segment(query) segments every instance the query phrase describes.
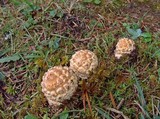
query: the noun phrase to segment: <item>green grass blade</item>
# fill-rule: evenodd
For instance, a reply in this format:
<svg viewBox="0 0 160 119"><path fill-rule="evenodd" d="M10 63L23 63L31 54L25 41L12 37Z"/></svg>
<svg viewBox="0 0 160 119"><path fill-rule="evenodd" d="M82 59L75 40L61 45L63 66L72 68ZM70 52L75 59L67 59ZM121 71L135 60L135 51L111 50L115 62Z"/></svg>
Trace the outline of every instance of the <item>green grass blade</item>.
<svg viewBox="0 0 160 119"><path fill-rule="evenodd" d="M69 115L69 113L67 112L60 114L60 119L68 119Z"/></svg>
<svg viewBox="0 0 160 119"><path fill-rule="evenodd" d="M143 93L143 91L137 79L135 77L136 86L138 93L138 97L141 104L144 109L146 107L146 103Z"/></svg>
<svg viewBox="0 0 160 119"><path fill-rule="evenodd" d="M96 108L97 112L107 119L112 119L106 111L102 109L96 107L95 110Z"/></svg>
<svg viewBox="0 0 160 119"><path fill-rule="evenodd" d="M134 76L135 82L136 84L135 84L138 92L138 96L141 106L143 108L145 115L148 119L151 119L151 117L149 115L148 111L146 110L146 102L143 94L143 90L142 87L140 85L137 79L136 76ZM142 114L141 114L142 115ZM144 116L144 115L143 115ZM142 117L142 116L141 117Z"/></svg>
<svg viewBox="0 0 160 119"><path fill-rule="evenodd" d="M158 70L158 76L159 76L158 80L160 83L160 67Z"/></svg>
<svg viewBox="0 0 160 119"><path fill-rule="evenodd" d="M10 51L10 48L6 49L5 49L1 51L0 52L0 57L1 57L6 54L6 53Z"/></svg>
<svg viewBox="0 0 160 119"><path fill-rule="evenodd" d="M33 115L29 113L23 118L26 119L39 119Z"/></svg>
<svg viewBox="0 0 160 119"><path fill-rule="evenodd" d="M20 59L21 58L18 54L14 54L14 55L6 57L0 59L0 63L3 63L12 61L16 61Z"/></svg>
<svg viewBox="0 0 160 119"><path fill-rule="evenodd" d="M1 72L0 73L0 80L4 80L5 79L5 75Z"/></svg>

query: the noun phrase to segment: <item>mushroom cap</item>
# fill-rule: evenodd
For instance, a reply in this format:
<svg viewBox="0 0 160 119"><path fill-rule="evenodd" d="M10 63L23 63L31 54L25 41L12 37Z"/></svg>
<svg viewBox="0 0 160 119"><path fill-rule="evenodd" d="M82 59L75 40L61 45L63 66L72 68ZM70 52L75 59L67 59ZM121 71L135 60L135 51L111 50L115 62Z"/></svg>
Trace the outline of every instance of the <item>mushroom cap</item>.
<svg viewBox="0 0 160 119"><path fill-rule="evenodd" d="M44 74L43 79L41 83L42 88L42 92L43 92L47 99L49 104L52 105L59 106L65 100L70 99L70 98L76 90L76 89L78 85L78 80L77 76L73 73L74 72L67 67L57 66L51 68Z"/></svg>
<svg viewBox="0 0 160 119"><path fill-rule="evenodd" d="M89 76L90 72L93 72L96 68L98 65L98 59L97 57L92 51L88 50L82 50L78 51L74 54L70 60L70 68L74 71L77 76L83 79L87 79Z"/></svg>
<svg viewBox="0 0 160 119"><path fill-rule="evenodd" d="M117 42L116 48L114 52L115 53L115 57L118 59L124 55L125 54L131 54L132 52L135 48L135 44L133 40L126 38L121 38L120 40L119 38L118 44Z"/></svg>

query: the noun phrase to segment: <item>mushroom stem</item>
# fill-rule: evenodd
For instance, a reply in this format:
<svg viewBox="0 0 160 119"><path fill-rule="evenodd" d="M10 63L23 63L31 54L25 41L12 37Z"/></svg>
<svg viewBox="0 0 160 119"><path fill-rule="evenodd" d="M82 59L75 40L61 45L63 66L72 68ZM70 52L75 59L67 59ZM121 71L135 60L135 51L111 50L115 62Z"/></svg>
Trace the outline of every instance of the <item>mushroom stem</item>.
<svg viewBox="0 0 160 119"><path fill-rule="evenodd" d="M87 101L90 113L92 116L92 110L91 103L90 102L88 93L86 88L86 84L85 80L82 80L82 87L83 93L82 94L83 102L84 112L86 109L86 101Z"/></svg>
<svg viewBox="0 0 160 119"><path fill-rule="evenodd" d="M83 101L84 113L86 109L86 102L85 104L86 99L85 98L86 86L85 80L82 80L82 97Z"/></svg>
<svg viewBox="0 0 160 119"><path fill-rule="evenodd" d="M86 90L85 96L86 94L86 98L90 112L91 116L92 114L92 109L89 98L87 91Z"/></svg>
<svg viewBox="0 0 160 119"><path fill-rule="evenodd" d="M84 113L86 111L86 107L85 98L85 93L83 91L82 95L83 103Z"/></svg>

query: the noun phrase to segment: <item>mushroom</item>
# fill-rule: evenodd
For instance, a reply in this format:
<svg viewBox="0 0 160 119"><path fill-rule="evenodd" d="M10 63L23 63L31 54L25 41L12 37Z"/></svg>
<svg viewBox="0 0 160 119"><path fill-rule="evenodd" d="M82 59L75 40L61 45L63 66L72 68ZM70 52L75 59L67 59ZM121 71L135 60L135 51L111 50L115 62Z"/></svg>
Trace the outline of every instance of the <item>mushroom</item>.
<svg viewBox="0 0 160 119"><path fill-rule="evenodd" d="M77 51L73 56L72 54L72 58L70 60L70 69L72 69L79 78L86 79L88 78L91 72L94 72L98 65L98 59L97 57L92 51L88 50L79 50L81 51ZM82 95L83 101L84 111L85 109L85 105L86 105L85 103L87 100L89 108L91 113L92 113L91 106L89 99L89 95L88 94L86 85L85 80L82 80L82 87L83 91Z"/></svg>
<svg viewBox="0 0 160 119"><path fill-rule="evenodd" d="M41 83L42 89L42 91L47 99L50 106L51 105L58 106L62 104L62 102L68 99L70 99L74 92L75 92L78 85L78 79L76 75L74 74L72 70L67 67L57 66L51 68L44 74L43 79Z"/></svg>
<svg viewBox="0 0 160 119"><path fill-rule="evenodd" d="M96 68L98 65L98 59L97 57L92 51L88 50L82 50L78 51L74 54L70 60L70 68L74 71L77 76L83 79L87 79L89 76L90 72L93 72Z"/></svg>
<svg viewBox="0 0 160 119"><path fill-rule="evenodd" d="M135 48L135 44L133 40L126 38L121 38L120 40L119 38L118 44L117 42L116 48L114 52L116 58L119 59L125 54L131 54L132 52Z"/></svg>

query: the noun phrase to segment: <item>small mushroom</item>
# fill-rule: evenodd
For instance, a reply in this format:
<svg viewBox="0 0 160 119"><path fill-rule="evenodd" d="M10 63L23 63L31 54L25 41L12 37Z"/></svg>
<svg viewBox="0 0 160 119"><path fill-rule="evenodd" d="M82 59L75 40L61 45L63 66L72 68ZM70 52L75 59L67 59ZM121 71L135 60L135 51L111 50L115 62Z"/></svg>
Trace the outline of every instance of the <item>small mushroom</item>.
<svg viewBox="0 0 160 119"><path fill-rule="evenodd" d="M135 44L133 40L126 38L121 38L120 40L119 38L118 44L117 42L116 48L114 52L116 58L119 59L125 54L131 54L132 52L135 48Z"/></svg>
<svg viewBox="0 0 160 119"><path fill-rule="evenodd" d="M77 76L83 79L87 79L88 78L90 73L94 71L98 65L98 59L96 55L91 51L87 50L81 50L79 51L78 51L74 54L70 60L70 68L75 72Z"/></svg>
<svg viewBox="0 0 160 119"><path fill-rule="evenodd" d="M74 74L72 70L67 67L57 66L51 68L44 74L43 79L41 83L42 89L42 91L47 99L50 106L51 105L58 106L62 104L62 102L68 99L70 99L73 94L76 90L78 85L78 79L76 75Z"/></svg>

